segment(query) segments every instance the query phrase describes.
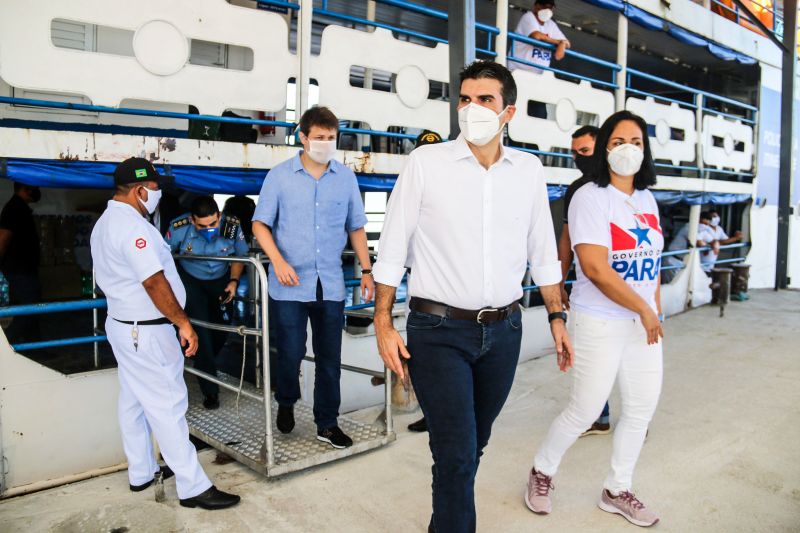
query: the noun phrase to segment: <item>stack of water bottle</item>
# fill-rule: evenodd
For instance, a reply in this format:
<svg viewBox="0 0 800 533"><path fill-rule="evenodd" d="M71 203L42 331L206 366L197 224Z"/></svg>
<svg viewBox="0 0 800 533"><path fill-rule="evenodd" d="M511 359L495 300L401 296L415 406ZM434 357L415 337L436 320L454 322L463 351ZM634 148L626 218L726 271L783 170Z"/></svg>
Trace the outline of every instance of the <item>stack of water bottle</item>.
<svg viewBox="0 0 800 533"><path fill-rule="evenodd" d="M4 275L0 272L0 307L8 306L10 303L9 288L9 284L7 280Z"/></svg>

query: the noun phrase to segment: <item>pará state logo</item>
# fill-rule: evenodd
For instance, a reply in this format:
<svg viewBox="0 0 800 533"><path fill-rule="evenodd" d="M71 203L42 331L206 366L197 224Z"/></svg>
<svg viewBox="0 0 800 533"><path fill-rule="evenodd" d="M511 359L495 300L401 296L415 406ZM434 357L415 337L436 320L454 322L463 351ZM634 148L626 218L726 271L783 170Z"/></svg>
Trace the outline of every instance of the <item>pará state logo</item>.
<svg viewBox="0 0 800 533"><path fill-rule="evenodd" d="M661 249L663 245L663 233L658 222L658 218L653 214L636 214L635 217L638 223L630 228L624 228L612 222L610 226L612 240L611 261L611 266L626 282L633 283L655 281L659 274L661 263Z"/></svg>

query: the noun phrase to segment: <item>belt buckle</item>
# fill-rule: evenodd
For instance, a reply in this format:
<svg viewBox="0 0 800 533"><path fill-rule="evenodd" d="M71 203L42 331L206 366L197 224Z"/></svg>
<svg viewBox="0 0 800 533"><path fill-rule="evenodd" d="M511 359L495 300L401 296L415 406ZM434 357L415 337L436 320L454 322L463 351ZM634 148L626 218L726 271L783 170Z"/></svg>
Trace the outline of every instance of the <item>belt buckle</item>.
<svg viewBox="0 0 800 533"><path fill-rule="evenodd" d="M479 324L483 325L482 319L482 315L485 313L492 312L496 312L499 310L496 308L484 308L480 310L479 309L478 314L476 320Z"/></svg>

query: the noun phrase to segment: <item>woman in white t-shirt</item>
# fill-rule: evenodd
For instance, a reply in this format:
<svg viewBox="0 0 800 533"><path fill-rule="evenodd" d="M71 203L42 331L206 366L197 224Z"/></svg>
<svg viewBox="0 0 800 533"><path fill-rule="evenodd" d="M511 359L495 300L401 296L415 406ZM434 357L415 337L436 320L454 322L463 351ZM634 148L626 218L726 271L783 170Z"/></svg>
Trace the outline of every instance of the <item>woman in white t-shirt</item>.
<svg viewBox="0 0 800 533"><path fill-rule="evenodd" d="M620 514L636 525L648 526L658 522L658 517L631 493L633 472L660 394L662 379L662 339L659 272L664 241L656 202L648 187L654 184L656 175L644 120L626 110L612 115L603 125L596 139L594 181L582 187L574 195L568 212L571 243L577 257L577 277L570 299L569 327L575 353L573 361L559 360L562 370L573 367L573 383L569 403L552 424L535 457L525 497L528 507L538 514L548 514L551 508L550 495L552 480L564 454L584 430L596 420L617 379L622 399L621 415L614 434L611 468L597 506L608 512Z"/></svg>

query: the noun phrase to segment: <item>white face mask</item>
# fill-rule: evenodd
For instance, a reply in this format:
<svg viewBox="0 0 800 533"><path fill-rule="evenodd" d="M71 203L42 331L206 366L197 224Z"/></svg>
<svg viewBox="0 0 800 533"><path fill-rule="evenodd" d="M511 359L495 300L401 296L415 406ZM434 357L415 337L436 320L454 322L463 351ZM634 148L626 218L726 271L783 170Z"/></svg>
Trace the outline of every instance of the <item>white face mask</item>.
<svg viewBox="0 0 800 533"><path fill-rule="evenodd" d="M467 141L477 146L483 146L489 143L502 129L505 124L500 122L500 116L503 115L508 108L504 108L499 114L495 114L492 110L474 103L471 103L458 110L458 114L459 126Z"/></svg>
<svg viewBox="0 0 800 533"><path fill-rule="evenodd" d="M710 221L712 226L718 226L721 220L719 216L713 216Z"/></svg>
<svg viewBox="0 0 800 533"><path fill-rule="evenodd" d="M145 188L147 191L148 197L146 201L139 199L139 201L145 208L149 214L153 214L157 208L159 203L162 196L162 190L153 190L146 187Z"/></svg>
<svg viewBox="0 0 800 533"><path fill-rule="evenodd" d="M333 159L336 152L336 140L329 141L309 140L309 148L307 155L316 162L322 164L328 164Z"/></svg>
<svg viewBox="0 0 800 533"><path fill-rule="evenodd" d="M644 156L643 150L637 146L630 144L622 144L608 151L607 159L610 167L613 172L621 176L630 176L634 175L640 170Z"/></svg>
<svg viewBox="0 0 800 533"><path fill-rule="evenodd" d="M552 19L553 15L553 10L551 9L542 9L537 13L538 19L542 22L546 22Z"/></svg>

